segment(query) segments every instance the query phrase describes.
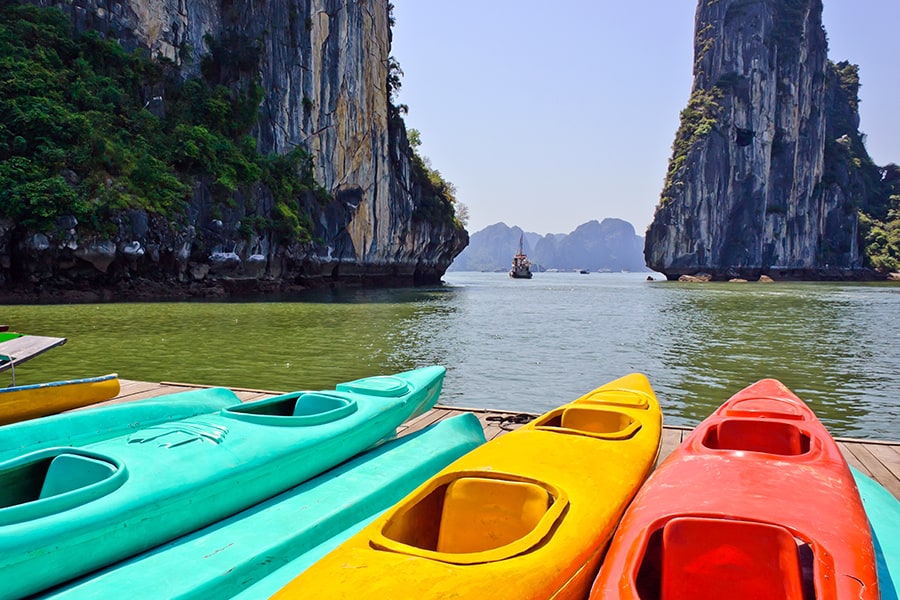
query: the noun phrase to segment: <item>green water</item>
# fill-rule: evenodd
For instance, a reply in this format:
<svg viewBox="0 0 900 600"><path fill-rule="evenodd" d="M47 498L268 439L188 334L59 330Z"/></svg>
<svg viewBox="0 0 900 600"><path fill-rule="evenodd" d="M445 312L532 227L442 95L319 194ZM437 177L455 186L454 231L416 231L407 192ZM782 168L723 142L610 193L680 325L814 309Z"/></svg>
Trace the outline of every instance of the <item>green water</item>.
<svg viewBox="0 0 900 600"><path fill-rule="evenodd" d="M447 273L444 286L425 289L310 292L301 302L198 303L11 306L0 307L0 320L19 332L68 338L68 343L17 368L17 384L116 373L124 378L148 381L174 381L283 391L332 387L337 382L437 363L449 368L441 401L450 405L544 412L630 371L646 373L662 402L667 423L694 425L733 393L764 376L778 378L808 402L834 434L900 440L900 405L896 383L900 367L900 333L894 326L900 311L900 285L792 283L760 284L685 284L645 281L646 274L609 274L539 273L531 280L510 280L505 274Z"/></svg>

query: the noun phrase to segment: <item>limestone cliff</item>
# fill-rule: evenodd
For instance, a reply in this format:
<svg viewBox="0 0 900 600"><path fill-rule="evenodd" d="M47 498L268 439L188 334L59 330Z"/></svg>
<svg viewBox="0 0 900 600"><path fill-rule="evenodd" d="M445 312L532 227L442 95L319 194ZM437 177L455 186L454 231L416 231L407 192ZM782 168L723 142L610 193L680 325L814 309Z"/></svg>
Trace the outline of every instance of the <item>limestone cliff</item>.
<svg viewBox="0 0 900 600"><path fill-rule="evenodd" d="M694 83L688 106L682 113L661 201L645 238L646 265L672 278L704 271L719 280L733 277L756 278L761 274L808 279L865 278L874 273L864 265L859 245L857 208L865 208L869 191L852 165L854 153L869 162L858 131L856 88L842 80L840 69L828 61L821 0L700 0L696 13Z"/></svg>
<svg viewBox="0 0 900 600"><path fill-rule="evenodd" d="M96 30L130 49L145 48L155 57L173 61L186 75L197 71L210 39L233 45L231 51L240 52L243 41L252 41L260 52L257 66L247 77L258 78L264 92L259 121L253 133L261 151L284 153L297 146L307 149L314 159L316 180L330 193L327 205L310 204L312 242L286 245L264 228L239 234L240 221L251 210L272 211L271 192L265 189L244 190L233 198L227 211L214 210L208 185L197 181L185 223L176 228L151 214L124 214L117 220L119 235L111 240L78 238L78 228L59 235L34 234L9 251L0 279L41 281L75 280L103 285L142 278L190 283L215 278L308 284L325 281L399 284L436 282L469 239L466 231L450 220L423 218L424 195L411 164L412 154L402 120L392 105L388 88L391 36L389 0L270 0L266 2L191 0L42 0L32 3L58 7L70 16L77 30ZM151 110L165 111L166 99L146 90ZM19 260L29 263L25 266L8 265ZM243 201L253 194L253 203Z"/></svg>

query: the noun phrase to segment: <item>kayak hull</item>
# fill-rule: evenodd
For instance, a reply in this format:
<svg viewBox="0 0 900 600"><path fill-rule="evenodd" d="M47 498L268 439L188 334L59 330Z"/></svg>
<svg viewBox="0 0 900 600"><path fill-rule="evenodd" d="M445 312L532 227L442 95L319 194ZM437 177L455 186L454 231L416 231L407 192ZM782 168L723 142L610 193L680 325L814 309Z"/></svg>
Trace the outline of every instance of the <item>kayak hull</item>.
<svg viewBox="0 0 900 600"><path fill-rule="evenodd" d="M58 600L73 600L81 598L113 598L126 588L130 598L232 598L240 594L256 598L268 597L324 552L323 546L336 546L358 526L385 509L443 467L484 442L483 428L473 414L463 414L383 445L278 496L213 525L111 567L44 596Z"/></svg>
<svg viewBox="0 0 900 600"><path fill-rule="evenodd" d="M116 373L103 376L3 388L0 388L0 425L36 418L90 405L113 398L119 394L120 384Z"/></svg>
<svg viewBox="0 0 900 600"><path fill-rule="evenodd" d="M877 482L852 467L850 469L857 484L872 532L877 562L879 586L882 600L897 600L900 596L900 501Z"/></svg>
<svg viewBox="0 0 900 600"><path fill-rule="evenodd" d="M879 598L873 546L860 497L847 464L833 439L805 403L779 382L770 378L749 386L724 403L714 414L699 425L650 477L625 514L591 592L591 599L717 598L803 598L813 592L818 600L841 598Z"/></svg>
<svg viewBox="0 0 900 600"><path fill-rule="evenodd" d="M276 594L276 598L306 597L312 588L317 598L355 598L365 589L367 597L400 598L541 598L584 598L605 548L624 509L650 471L659 451L661 424L660 408L645 377L634 373L602 387L468 453L429 480L356 535L306 570Z"/></svg>
<svg viewBox="0 0 900 600"><path fill-rule="evenodd" d="M389 377L369 378L340 385L328 392L296 392L266 400L231 406L220 411L162 423L77 448L47 448L0 464L0 495L0 569L6 577L0 598L13 598L36 592L138 553L222 519L284 491L393 436L397 425L436 402L444 375L443 367L429 367Z"/></svg>

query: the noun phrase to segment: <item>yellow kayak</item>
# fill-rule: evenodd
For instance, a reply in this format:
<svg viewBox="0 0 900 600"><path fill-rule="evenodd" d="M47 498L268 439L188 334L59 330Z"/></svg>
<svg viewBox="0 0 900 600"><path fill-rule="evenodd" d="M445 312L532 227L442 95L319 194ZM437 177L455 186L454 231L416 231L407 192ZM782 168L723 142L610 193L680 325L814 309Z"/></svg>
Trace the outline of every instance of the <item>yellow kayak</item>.
<svg viewBox="0 0 900 600"><path fill-rule="evenodd" d="M603 386L517 430L488 442L455 461L357 534L291 581L273 598L408 598L418 600L444 598L541 599L586 598L605 550L627 505L652 469L659 451L662 420L659 404L645 376L633 373Z"/></svg>
<svg viewBox="0 0 900 600"><path fill-rule="evenodd" d="M12 387L0 388L0 425L7 424L57 413L68 410L85 406L113 398L119 394L121 387L116 373L97 377L59 381Z"/></svg>

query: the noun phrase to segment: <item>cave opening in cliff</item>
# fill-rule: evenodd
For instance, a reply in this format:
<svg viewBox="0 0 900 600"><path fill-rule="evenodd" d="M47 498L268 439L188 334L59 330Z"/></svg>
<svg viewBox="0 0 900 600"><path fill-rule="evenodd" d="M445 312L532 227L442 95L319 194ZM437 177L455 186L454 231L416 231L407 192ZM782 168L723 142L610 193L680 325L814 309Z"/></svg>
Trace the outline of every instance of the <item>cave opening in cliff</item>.
<svg viewBox="0 0 900 600"><path fill-rule="evenodd" d="M742 147L750 145L752 141L755 134L752 130L736 127L734 128L735 134L735 141L737 145Z"/></svg>

